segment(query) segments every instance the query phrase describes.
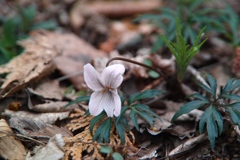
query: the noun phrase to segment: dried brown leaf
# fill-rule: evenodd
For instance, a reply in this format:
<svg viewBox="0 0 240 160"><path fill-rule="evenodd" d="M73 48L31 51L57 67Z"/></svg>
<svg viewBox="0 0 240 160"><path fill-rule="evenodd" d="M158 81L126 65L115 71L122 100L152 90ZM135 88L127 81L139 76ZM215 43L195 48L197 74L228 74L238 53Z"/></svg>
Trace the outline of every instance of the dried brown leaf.
<svg viewBox="0 0 240 160"><path fill-rule="evenodd" d="M63 96L62 91L61 93L61 89L59 85L59 81L57 80L48 81L44 80L45 81L42 81L38 84L36 88L28 88L28 91L33 94L46 99L49 99L62 100Z"/></svg>
<svg viewBox="0 0 240 160"><path fill-rule="evenodd" d="M34 148L34 156L31 157L31 153L29 152L26 158L26 160L30 160L43 159L41 160L45 159L58 160L64 157L64 153L63 151L65 143L63 138L61 134L56 134L55 136L50 139L46 146L42 147L38 146Z"/></svg>
<svg viewBox="0 0 240 160"><path fill-rule="evenodd" d="M45 142L46 138L48 140L52 137L57 134L61 134L64 137L71 137L72 135L72 134L68 129L63 127L59 127L55 125L51 125L47 124L41 128L37 131L29 132L28 136L30 137L34 137L38 138L39 141L44 142Z"/></svg>
<svg viewBox="0 0 240 160"><path fill-rule="evenodd" d="M50 74L55 68L53 61L52 62L53 57L57 56L59 52L57 52L57 50L52 47L45 46L44 44L39 44L33 37L26 40L19 42L25 49L24 53L18 56L13 59L8 63L4 65L0 66L0 75L3 74L7 74L6 78L4 79L3 83L0 88L0 98L2 98L10 95L23 88L31 82L33 82L37 81L46 76Z"/></svg>
<svg viewBox="0 0 240 160"><path fill-rule="evenodd" d="M94 117L92 116L85 116L83 111L79 110L75 110L78 112L70 115L74 119L66 126L72 131L82 131L73 137L66 137L65 140L66 145L65 146L65 159L71 159L75 160L80 159L105 159L99 152L99 148L101 144L100 144L93 142L89 127L91 119ZM118 135L117 135L114 127L112 127L110 141L110 143L104 145L109 145L115 149L122 154L125 154L135 149L133 146L133 142L131 142L129 137L125 134L125 138L126 142L124 146L125 147L121 146L121 141ZM94 133L99 124L96 124L93 130ZM132 137L134 141L134 137L132 133L130 133ZM88 153L84 156L83 154L84 152ZM118 150L119 147L121 147L121 150Z"/></svg>
<svg viewBox="0 0 240 160"><path fill-rule="evenodd" d="M198 144L204 140L208 139L206 138L208 137L204 134L202 134L198 136L190 139L185 142L185 143L178 146L169 153L169 157L170 156L182 153L188 151Z"/></svg>
<svg viewBox="0 0 240 160"><path fill-rule="evenodd" d="M15 159L20 160L25 160L26 155L26 151L24 147L20 141L15 138L14 138L12 129L10 128L4 119L0 119L0 154L3 158L11 160Z"/></svg>
<svg viewBox="0 0 240 160"><path fill-rule="evenodd" d="M156 9L161 6L161 1L157 0L150 0L146 1L96 1L92 3L87 3L85 4L81 3L77 3L78 7L78 8L84 5L84 7L88 9L89 10L102 14L106 16L113 17L118 17L129 16L134 14L138 14L148 12L152 10Z"/></svg>
<svg viewBox="0 0 240 160"><path fill-rule="evenodd" d="M33 105L30 109L34 111L42 113L51 112L58 112L69 111L73 109L74 108L78 107L78 105L76 104L74 104L68 107L64 107L70 102L64 101L48 101L48 102L41 104Z"/></svg>
<svg viewBox="0 0 240 160"><path fill-rule="evenodd" d="M57 120L61 120L67 118L70 112L69 111L57 113L40 113L42 114L37 113L33 113L25 111L19 111L15 112L7 109L5 109L4 115L11 117L14 117L24 119L25 121L36 122L41 122L46 124L46 123L50 124L54 124Z"/></svg>
<svg viewBox="0 0 240 160"><path fill-rule="evenodd" d="M63 75L67 75L75 73L79 73L85 64L91 62L91 60L97 57L105 57L106 55L105 53L96 49L88 43L73 34L68 33L62 34L64 33L57 33L46 31L40 30L42 31L34 31L32 34L36 42L49 47L55 48L60 51L61 51L61 56L55 57L54 62L55 63L57 68ZM70 80L77 89L80 89L84 86L84 82L83 75L79 74L70 78Z"/></svg>

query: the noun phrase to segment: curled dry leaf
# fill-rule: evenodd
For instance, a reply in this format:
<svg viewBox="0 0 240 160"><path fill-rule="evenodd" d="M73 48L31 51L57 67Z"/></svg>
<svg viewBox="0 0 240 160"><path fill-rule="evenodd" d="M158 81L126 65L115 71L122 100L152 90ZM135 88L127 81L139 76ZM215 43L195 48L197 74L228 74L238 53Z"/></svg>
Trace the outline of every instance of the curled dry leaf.
<svg viewBox="0 0 240 160"><path fill-rule="evenodd" d="M169 153L169 156L171 156L183 153L184 152L186 152L193 148L194 146L207 139L207 136L204 134L202 134L198 136L190 139L185 142L185 143L178 146Z"/></svg>
<svg viewBox="0 0 240 160"><path fill-rule="evenodd" d="M58 53L56 49L51 46L47 46L44 44L38 43L34 37L21 41L18 43L23 46L25 49L24 53L18 56L13 59L8 63L4 65L0 66L0 75L6 75L0 88L0 98L2 98L10 95L23 88L31 82L37 81L46 76L50 74L55 68L55 66L53 62L53 57L54 57L60 54Z"/></svg>
<svg viewBox="0 0 240 160"><path fill-rule="evenodd" d="M42 114L33 113L25 111L19 111L15 112L7 109L5 109L5 112L3 114L10 117L15 117L23 119L26 121L37 122L35 121L39 122L38 121L46 124L46 123L50 124L54 124L57 120L61 120L67 118L70 112L69 111L57 113L40 113Z"/></svg>
<svg viewBox="0 0 240 160"><path fill-rule="evenodd" d="M51 138L45 147L43 147L39 146L35 147L33 152L34 156L31 157L31 153L29 151L26 159L26 160L30 160L45 159L45 160L49 159L54 160L58 160L62 158L63 158L64 154L63 149L65 148L63 148L65 144L64 140L61 134L56 134L55 136Z"/></svg>
<svg viewBox="0 0 240 160"><path fill-rule="evenodd" d="M24 147L20 141L15 138L14 138L12 129L10 128L4 119L0 119L0 155L5 159L13 160L14 159L21 160L25 160L26 155L26 151Z"/></svg>

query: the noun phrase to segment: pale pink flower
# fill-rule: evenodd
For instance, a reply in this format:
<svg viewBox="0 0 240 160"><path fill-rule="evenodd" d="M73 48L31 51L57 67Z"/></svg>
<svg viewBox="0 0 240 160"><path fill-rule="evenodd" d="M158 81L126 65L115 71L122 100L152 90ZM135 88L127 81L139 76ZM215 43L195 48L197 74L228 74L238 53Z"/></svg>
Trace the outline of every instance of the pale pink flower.
<svg viewBox="0 0 240 160"><path fill-rule="evenodd" d="M91 115L96 116L100 114L104 109L108 116L108 117L119 116L121 111L121 102L117 89L121 84L123 80L123 75L125 71L125 67L124 66L120 64L116 64L106 67L103 71L101 75L98 73L92 65L88 63L84 67L84 79L88 87L94 91L91 95L89 103L89 111Z"/></svg>

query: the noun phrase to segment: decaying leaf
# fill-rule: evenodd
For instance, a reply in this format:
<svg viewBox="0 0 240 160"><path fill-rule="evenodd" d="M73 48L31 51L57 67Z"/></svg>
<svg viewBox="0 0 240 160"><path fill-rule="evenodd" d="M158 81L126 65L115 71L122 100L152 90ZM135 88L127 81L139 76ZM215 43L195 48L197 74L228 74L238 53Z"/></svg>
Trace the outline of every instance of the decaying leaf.
<svg viewBox="0 0 240 160"><path fill-rule="evenodd" d="M44 159L58 160L62 158L63 158L64 154L63 150L64 148L65 143L63 138L61 134L56 134L55 136L51 138L45 147L38 146L34 148L34 156L31 156L31 153L29 152L26 158L26 160L31 160Z"/></svg>
<svg viewBox="0 0 240 160"><path fill-rule="evenodd" d="M15 117L23 119L26 121L33 122L41 122L46 124L46 123L50 124L54 124L57 120L61 120L67 118L70 112L68 111L56 113L40 113L42 114L37 113L33 113L25 111L19 111L15 112L7 109L5 109L5 112L3 114L10 117Z"/></svg>
<svg viewBox="0 0 240 160"><path fill-rule="evenodd" d="M74 108L78 107L78 105L76 104L74 104L68 107L64 107L70 102L64 101L48 101L48 102L41 104L33 105L31 108L31 110L42 113L53 112L58 112L69 111L73 109Z"/></svg>
<svg viewBox="0 0 240 160"><path fill-rule="evenodd" d="M8 125L4 119L0 119L0 154L3 158L11 160L15 159L20 160L25 160L26 155L26 151L24 147L20 141L15 138L12 130Z"/></svg>
<svg viewBox="0 0 240 160"><path fill-rule="evenodd" d="M99 152L100 144L93 142L89 127L90 123L90 120L94 117L92 116L85 116L83 111L77 109L76 108L75 113L69 115L74 119L67 125L69 129L69 130L73 131L82 130L82 131L73 137L66 137L65 140L66 145L65 146L65 160L70 159L76 160L81 159L98 159L96 160L106 159ZM119 137L116 133L114 127L113 127L111 131L110 141L109 145L114 149L118 149L118 146L121 146L121 141ZM122 150L122 147L121 150L121 154L123 155L133 150L136 151L133 145L133 143L127 135L125 133L125 140L126 142ZM94 133L98 125L96 125L93 130ZM133 134L130 133L132 137L133 138L134 138ZM87 153L86 155L83 153Z"/></svg>
<svg viewBox="0 0 240 160"><path fill-rule="evenodd" d="M148 12L157 8L160 7L161 3L159 0L149 0L147 1L98 1L90 3L81 3L81 2L76 4L76 9L77 7L79 11L81 6L83 6L89 10L93 11L97 13L102 14L106 16L113 17L117 17L128 16L136 14Z"/></svg>
<svg viewBox="0 0 240 160"><path fill-rule="evenodd" d="M58 80L54 80L50 81L44 80L45 81L41 81L36 88L28 88L28 91L33 94L43 98L47 99L62 100L63 96L62 91L61 93L61 89L59 85L59 81Z"/></svg>
<svg viewBox="0 0 240 160"><path fill-rule="evenodd" d="M59 71L64 75L67 75L77 73L82 70L84 65L87 63L91 62L92 59L98 57L105 57L106 55L105 53L96 49L92 46L83 40L79 38L73 34L65 34L46 31L40 30L42 31L35 31L31 34L36 42L49 47L55 48L60 51L61 51L61 56L55 57L54 59L54 63ZM83 75L79 74L69 78L70 80L77 89L81 89L84 85Z"/></svg>
<svg viewBox="0 0 240 160"><path fill-rule="evenodd" d="M57 134L61 134L64 137L71 137L72 135L72 134L67 128L63 127L59 127L55 125L45 124L47 125L45 125L37 131L35 131L29 132L28 136L31 137L37 138L38 140L42 142L47 143L47 141L55 135Z"/></svg>
<svg viewBox="0 0 240 160"><path fill-rule="evenodd" d="M13 59L8 63L4 65L0 66L0 75L6 75L6 76L0 88L0 98L2 98L10 95L23 88L31 82L35 82L48 75L55 69L55 66L53 62L53 57L54 57L60 54L59 53L54 47L41 44L36 41L34 37L24 40L18 43L23 46L25 49L24 53L18 56Z"/></svg>

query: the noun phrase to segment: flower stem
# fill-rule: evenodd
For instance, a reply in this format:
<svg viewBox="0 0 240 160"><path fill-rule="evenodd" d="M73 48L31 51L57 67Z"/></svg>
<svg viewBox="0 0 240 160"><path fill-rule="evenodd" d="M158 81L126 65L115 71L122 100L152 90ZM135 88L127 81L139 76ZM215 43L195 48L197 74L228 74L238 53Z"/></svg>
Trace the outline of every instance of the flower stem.
<svg viewBox="0 0 240 160"><path fill-rule="evenodd" d="M121 57L115 57L111 59L107 62L106 67L110 64L110 62L114 61L115 60L119 60L124 61L135 64L139 65L148 69L152 70L156 72L163 77L164 77L165 80L166 78L166 76L161 72L157 70L152 67L136 61L128 59Z"/></svg>

